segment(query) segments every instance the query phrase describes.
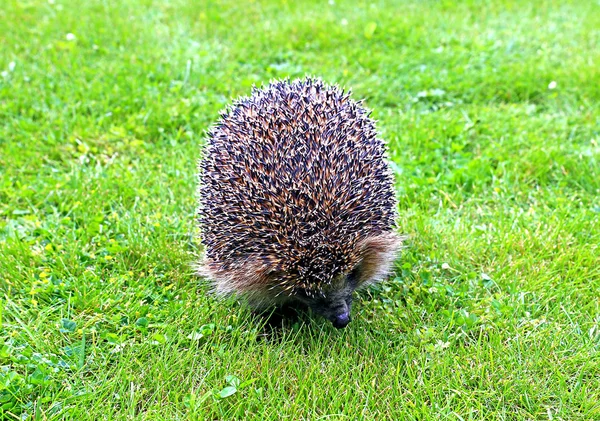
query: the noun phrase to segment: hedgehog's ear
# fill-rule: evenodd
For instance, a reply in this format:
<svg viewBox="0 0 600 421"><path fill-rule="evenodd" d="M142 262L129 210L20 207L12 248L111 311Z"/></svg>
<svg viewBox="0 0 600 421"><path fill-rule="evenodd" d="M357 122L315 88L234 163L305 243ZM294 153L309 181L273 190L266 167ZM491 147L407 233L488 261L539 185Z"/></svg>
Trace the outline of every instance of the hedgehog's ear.
<svg viewBox="0 0 600 421"><path fill-rule="evenodd" d="M356 276L358 287L365 286L383 279L390 273L393 263L399 252L403 242L406 238L395 233L389 232L368 236L358 244L360 260L356 269Z"/></svg>

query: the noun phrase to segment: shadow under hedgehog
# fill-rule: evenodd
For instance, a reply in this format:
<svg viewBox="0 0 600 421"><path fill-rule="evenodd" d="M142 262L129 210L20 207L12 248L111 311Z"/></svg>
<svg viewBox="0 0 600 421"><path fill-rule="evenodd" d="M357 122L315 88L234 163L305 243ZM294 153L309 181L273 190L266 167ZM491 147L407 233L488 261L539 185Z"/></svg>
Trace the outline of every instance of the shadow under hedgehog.
<svg viewBox="0 0 600 421"><path fill-rule="evenodd" d="M383 279L388 275L404 238L395 233L396 200L393 187L393 177L385 156L385 144L379 137L369 112L338 87L326 85L320 79L307 78L293 81L276 81L261 89L254 88L250 97L240 98L221 113L221 119L210 129L200 166L200 195L199 218L204 255L197 272L210 280L216 294L242 296L254 308L261 311L286 306L304 305L326 318L337 328L345 327L351 320L352 295L355 290Z"/></svg>

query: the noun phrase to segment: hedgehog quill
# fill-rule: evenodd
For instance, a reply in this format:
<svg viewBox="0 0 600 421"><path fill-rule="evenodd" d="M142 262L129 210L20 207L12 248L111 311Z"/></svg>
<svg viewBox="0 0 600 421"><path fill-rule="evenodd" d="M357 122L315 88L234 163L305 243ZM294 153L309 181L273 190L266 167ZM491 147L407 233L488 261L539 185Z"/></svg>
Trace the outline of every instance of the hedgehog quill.
<svg viewBox="0 0 600 421"><path fill-rule="evenodd" d="M204 255L197 272L209 280L217 294L241 296L258 311L287 306L306 306L330 321L337 328L344 328L351 320L352 297L355 290L384 279L389 273L404 238L395 232L396 200L393 187L393 177L386 159L386 149L367 110L337 86L329 86L314 77L291 81L276 81L263 88L254 88L251 96L239 99L221 113L220 119L208 132L207 141L199 167L199 219Z"/></svg>

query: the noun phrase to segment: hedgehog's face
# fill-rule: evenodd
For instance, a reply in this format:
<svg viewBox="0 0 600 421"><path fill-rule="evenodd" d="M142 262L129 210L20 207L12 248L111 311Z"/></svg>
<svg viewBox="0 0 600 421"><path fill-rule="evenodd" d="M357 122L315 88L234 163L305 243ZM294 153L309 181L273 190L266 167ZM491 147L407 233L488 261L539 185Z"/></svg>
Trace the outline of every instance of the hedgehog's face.
<svg viewBox="0 0 600 421"><path fill-rule="evenodd" d="M331 283L327 283L325 288L320 288L316 291L310 291L299 288L294 290L294 297L320 315L331 321L335 328L344 328L351 320L352 295L357 288L362 288L371 283L381 279L389 273L394 257L404 238L393 233L381 233L367 238L359 244L356 262L350 272L334 277ZM303 285L310 285L314 283L304 280ZM323 275L318 270L313 270L313 274Z"/></svg>
<svg viewBox="0 0 600 421"><path fill-rule="evenodd" d="M299 291L295 297L309 307L313 311L330 321L336 329L343 328L347 326L351 320L351 310L353 297L353 293L356 288L355 282L353 276L347 276L339 281L338 285L328 291L324 291L322 295L311 296L306 291Z"/></svg>

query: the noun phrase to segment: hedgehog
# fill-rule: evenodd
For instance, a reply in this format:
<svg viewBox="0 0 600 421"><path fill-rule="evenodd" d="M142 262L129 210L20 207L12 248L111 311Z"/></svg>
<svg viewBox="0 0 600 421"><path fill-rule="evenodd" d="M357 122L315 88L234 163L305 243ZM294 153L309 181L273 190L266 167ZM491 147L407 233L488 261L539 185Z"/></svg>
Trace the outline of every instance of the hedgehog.
<svg viewBox="0 0 600 421"><path fill-rule="evenodd" d="M384 279L389 273L405 237L396 233L396 199L393 186L393 175L387 161L385 144L378 136L374 121L362 102L350 99L350 92L316 78L307 77L303 79L272 81L268 86L254 87L250 96L240 98L222 112L217 123L209 129L199 165L199 198L198 218L204 254L197 265L198 273L209 281L215 293L222 296L232 295L243 298L257 312L289 307L306 307L328 320L337 328L344 328L351 320L351 308L354 291Z"/></svg>

